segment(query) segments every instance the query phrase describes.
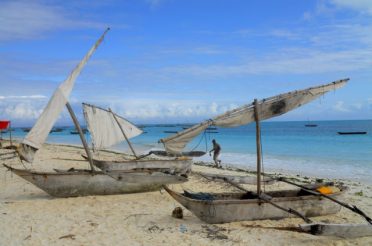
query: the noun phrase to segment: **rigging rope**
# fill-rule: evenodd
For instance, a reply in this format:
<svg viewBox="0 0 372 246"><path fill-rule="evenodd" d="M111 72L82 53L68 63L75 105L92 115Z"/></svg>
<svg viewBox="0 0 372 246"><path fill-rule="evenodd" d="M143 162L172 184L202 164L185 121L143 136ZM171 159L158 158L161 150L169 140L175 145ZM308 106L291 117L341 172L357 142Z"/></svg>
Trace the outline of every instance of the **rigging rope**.
<svg viewBox="0 0 372 246"><path fill-rule="evenodd" d="M200 139L198 143L195 147L190 150L193 151L197 148L198 148L202 141L205 135L206 147L206 153L207 151L207 143L206 134L206 130L204 130L203 134Z"/></svg>

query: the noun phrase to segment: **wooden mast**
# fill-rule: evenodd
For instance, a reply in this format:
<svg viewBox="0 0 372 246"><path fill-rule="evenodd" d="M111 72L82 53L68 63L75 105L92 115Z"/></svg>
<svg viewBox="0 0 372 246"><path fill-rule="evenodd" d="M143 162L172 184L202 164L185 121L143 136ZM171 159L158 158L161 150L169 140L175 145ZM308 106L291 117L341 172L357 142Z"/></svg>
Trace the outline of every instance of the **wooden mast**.
<svg viewBox="0 0 372 246"><path fill-rule="evenodd" d="M254 114L256 125L256 143L257 161L257 195L260 196L261 194L261 141L260 126L260 122L259 118L258 109L257 99L255 99L254 102Z"/></svg>
<svg viewBox="0 0 372 246"><path fill-rule="evenodd" d="M128 144L130 148L136 159L138 159L138 157L135 152L133 147L130 142L123 129L117 118L115 113L109 108L110 113L112 114L118 125L120 129Z"/></svg>
<svg viewBox="0 0 372 246"><path fill-rule="evenodd" d="M12 134L11 121L9 121L9 126L10 140L10 146L12 146Z"/></svg>
<svg viewBox="0 0 372 246"><path fill-rule="evenodd" d="M90 166L92 172L95 171L93 163L93 159L84 135L81 128L79 123L77 119L69 102L68 103L67 101L66 106L70 114L76 129L79 133L80 138L82 142L84 148L86 152Z"/></svg>

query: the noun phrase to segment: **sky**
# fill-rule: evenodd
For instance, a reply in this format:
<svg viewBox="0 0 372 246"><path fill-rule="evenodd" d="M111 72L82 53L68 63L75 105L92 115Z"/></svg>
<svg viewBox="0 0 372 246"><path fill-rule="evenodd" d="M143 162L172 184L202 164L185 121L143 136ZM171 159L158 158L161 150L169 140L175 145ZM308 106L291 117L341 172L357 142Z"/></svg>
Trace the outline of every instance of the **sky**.
<svg viewBox="0 0 372 246"><path fill-rule="evenodd" d="M9 0L0 0L0 119L11 119L13 126L28 126L33 124L58 86L67 76L107 27L111 27L104 41L90 60L76 81L70 100L77 115L82 120L82 101L110 109L136 123L192 123L207 119L235 107L252 102L255 98L260 99L286 92L318 85L350 77L349 83L343 88L327 94L320 99L273 120L339 120L372 119L372 0L302 0L261 1L229 0L94 0L89 1ZM72 124L66 109L61 115L57 125Z"/></svg>

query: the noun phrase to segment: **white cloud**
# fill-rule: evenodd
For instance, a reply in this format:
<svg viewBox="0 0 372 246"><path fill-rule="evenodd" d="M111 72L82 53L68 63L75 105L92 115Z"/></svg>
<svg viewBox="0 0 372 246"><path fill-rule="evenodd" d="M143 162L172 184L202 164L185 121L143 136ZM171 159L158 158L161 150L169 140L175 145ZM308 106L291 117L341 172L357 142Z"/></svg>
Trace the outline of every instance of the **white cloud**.
<svg viewBox="0 0 372 246"><path fill-rule="evenodd" d="M367 14L372 15L372 1L370 0L332 0L331 2L335 5L342 8L347 8L352 9L359 12Z"/></svg>
<svg viewBox="0 0 372 246"><path fill-rule="evenodd" d="M334 104L333 108L335 111L344 112L350 112L350 108L346 106L344 102L342 101L337 101L335 105Z"/></svg>
<svg viewBox="0 0 372 246"><path fill-rule="evenodd" d="M332 109L338 112L345 113L355 113L355 115L358 115L362 117L366 117L369 112L369 107L372 106L372 98L361 101L347 103L343 101L337 101L335 105L333 105Z"/></svg>
<svg viewBox="0 0 372 246"><path fill-rule="evenodd" d="M226 111L238 107L234 104L213 102L211 103L190 101L185 100L181 101L161 100L138 99L136 100L118 101L112 102L109 106L113 111L124 117L131 119L143 120L152 119L196 119L194 118L205 119L209 117L213 117Z"/></svg>
<svg viewBox="0 0 372 246"><path fill-rule="evenodd" d="M7 118L13 120L21 120L23 121L36 119L41 113L44 107L47 100L47 97L43 95L12 95L8 96L0 96L0 114L3 118Z"/></svg>
<svg viewBox="0 0 372 246"><path fill-rule="evenodd" d="M15 104L6 106L2 111L5 116L11 119L16 119L29 120L36 119L41 113L43 109L43 108L36 106L33 105L29 103L17 103Z"/></svg>
<svg viewBox="0 0 372 246"><path fill-rule="evenodd" d="M71 11L66 10L61 7L54 5L48 5L41 1L32 1L17 0L13 1L7 1L1 4L0 11L0 41L5 41L21 39L33 39L42 37L45 33L58 30L59 29L74 29L83 27L86 28L99 28L103 29L104 25L94 22L86 20L82 20L81 16L72 16Z"/></svg>
<svg viewBox="0 0 372 246"><path fill-rule="evenodd" d="M0 100L13 99L46 99L47 97L43 95L25 95L23 96L0 96Z"/></svg>

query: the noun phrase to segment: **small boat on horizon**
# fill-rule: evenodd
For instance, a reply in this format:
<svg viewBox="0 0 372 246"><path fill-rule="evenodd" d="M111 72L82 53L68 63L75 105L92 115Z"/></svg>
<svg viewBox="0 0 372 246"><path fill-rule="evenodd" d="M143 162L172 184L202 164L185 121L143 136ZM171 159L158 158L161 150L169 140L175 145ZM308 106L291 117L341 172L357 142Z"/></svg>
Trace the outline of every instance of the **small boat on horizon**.
<svg viewBox="0 0 372 246"><path fill-rule="evenodd" d="M305 124L305 127L317 127L319 125L315 124Z"/></svg>
<svg viewBox="0 0 372 246"><path fill-rule="evenodd" d="M72 130L74 131L70 131L70 134L75 135L79 134L80 133L76 130ZM82 128L82 131L85 135L88 131L88 130L84 128L83 130Z"/></svg>
<svg viewBox="0 0 372 246"><path fill-rule="evenodd" d="M365 131L353 131L351 132L338 132L339 135L363 135L368 133Z"/></svg>

